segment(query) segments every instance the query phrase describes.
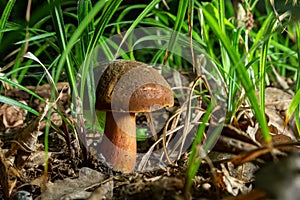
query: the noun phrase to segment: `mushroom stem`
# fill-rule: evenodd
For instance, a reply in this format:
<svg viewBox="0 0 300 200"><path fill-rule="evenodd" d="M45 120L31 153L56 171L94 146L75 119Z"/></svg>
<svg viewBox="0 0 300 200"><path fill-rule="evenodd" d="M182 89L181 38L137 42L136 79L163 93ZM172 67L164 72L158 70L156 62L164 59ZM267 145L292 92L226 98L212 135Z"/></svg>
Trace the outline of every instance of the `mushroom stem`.
<svg viewBox="0 0 300 200"><path fill-rule="evenodd" d="M127 173L133 172L136 162L136 155L137 149L136 138L136 134L135 113L131 113L113 112L108 111L106 114L106 120L104 136L101 143L100 151L105 158L107 162L113 166L114 170L121 171Z"/></svg>

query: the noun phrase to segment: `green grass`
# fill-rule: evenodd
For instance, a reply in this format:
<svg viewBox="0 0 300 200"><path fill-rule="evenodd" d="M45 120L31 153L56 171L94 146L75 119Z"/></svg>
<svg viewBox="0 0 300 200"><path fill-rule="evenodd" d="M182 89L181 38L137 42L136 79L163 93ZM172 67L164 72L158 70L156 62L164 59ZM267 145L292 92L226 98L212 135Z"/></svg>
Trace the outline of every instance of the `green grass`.
<svg viewBox="0 0 300 200"><path fill-rule="evenodd" d="M259 124L266 142L270 143L271 139L265 115L265 87L275 81L272 67L282 76L294 80L296 84L294 90L296 94L287 113L287 120L296 112L296 123L299 131L299 106L300 68L299 64L300 48L300 31L297 12L291 10L292 20L282 12L268 1L246 0L237 7L227 0L213 0L209 2L202 2L195 0L188 0L166 1L172 9L168 10L160 0L152 0L145 4L123 5L121 0L97 1L93 4L90 0L67 1L49 0L45 3L48 7L49 15L38 15L38 10L31 10L35 18L35 23L29 23L27 28L10 16L13 10L19 3L9 0L3 10L0 21L0 43L7 37L12 37L17 31L20 37L12 43L13 49L8 48L3 58L14 50L21 48L7 60L1 62L2 68L10 62L12 66L2 71L0 80L25 91L36 97L40 98L23 86L25 82L24 76L46 71L30 59L21 59L23 51L28 43L28 48L46 67L55 83L61 81L68 81L74 97L83 98L86 87L90 98L88 104L94 114L95 88L93 68L97 66L97 61L93 54L100 44L105 54L107 59L114 59L115 52L121 52L122 57L128 59L138 59L142 61L160 64L169 64L178 70L189 71L195 70L183 58L173 53L174 49L184 52L179 45L181 34L190 39L184 43L191 49L192 64L196 63L195 51L202 52L217 68L225 83L227 98L227 109L226 123L231 123L234 119L237 111L242 102L248 103L252 110L255 117ZM191 181L195 175L200 165L196 148L206 128L201 124L192 147L187 176L187 193L191 186ZM158 34L138 39L135 44L130 44L131 36L135 29L144 27L158 27L163 30L169 30L172 34L163 37ZM149 50L144 52L147 56L139 56L134 50L134 45L138 45L147 40L156 41L157 46L161 40L165 42L158 51ZM0 102L11 104L22 108L36 115L40 114L31 108L4 96L0 96ZM114 35L121 34L124 30L128 31L122 36L123 40L119 43L109 42L108 38ZM48 82L45 75L37 78L33 81L36 85ZM123 53L120 44L128 45L129 51ZM289 5L299 9L296 1L288 1ZM82 81L77 85L78 72ZM0 46L3 50L9 46ZM11 81L15 78L19 83ZM280 4L283 9L286 4ZM79 114L73 109L73 114Z"/></svg>

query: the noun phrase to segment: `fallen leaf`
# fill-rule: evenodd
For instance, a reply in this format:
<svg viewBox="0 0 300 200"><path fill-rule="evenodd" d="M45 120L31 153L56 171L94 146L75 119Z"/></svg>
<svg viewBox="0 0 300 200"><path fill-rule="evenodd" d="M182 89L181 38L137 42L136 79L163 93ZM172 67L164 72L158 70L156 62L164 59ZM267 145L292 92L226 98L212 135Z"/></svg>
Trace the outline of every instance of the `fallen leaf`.
<svg viewBox="0 0 300 200"><path fill-rule="evenodd" d="M17 127L23 125L25 119L27 114L27 111L21 108L8 104L3 104L0 108L0 115L3 125L4 123L5 128L12 128ZM27 105L25 101L19 101L22 103L26 105Z"/></svg>
<svg viewBox="0 0 300 200"><path fill-rule="evenodd" d="M18 172L14 167L10 165L9 161L6 159L4 154L2 151L1 146L0 148L0 175L1 173L0 180L0 184L2 187L4 191L4 193L7 199L9 198L17 182L17 177L19 177L19 173Z"/></svg>
<svg viewBox="0 0 300 200"><path fill-rule="evenodd" d="M55 200L64 199L68 197L68 199L85 199L90 196L91 193L86 193L85 189L93 186L100 183L105 179L106 175L103 174L99 172L86 167L80 169L78 178L74 179L67 178L63 180L58 180L53 183L47 183L46 186L46 190L38 198L38 199L43 200Z"/></svg>
<svg viewBox="0 0 300 200"><path fill-rule="evenodd" d="M252 190L252 186L251 185L247 187L246 184L249 183L249 180L243 180L234 176L234 174L226 168L224 164L221 164L221 168L223 173L223 181L226 186L225 189L226 187L227 192L233 195L234 196L238 195L240 191L243 194L250 192Z"/></svg>

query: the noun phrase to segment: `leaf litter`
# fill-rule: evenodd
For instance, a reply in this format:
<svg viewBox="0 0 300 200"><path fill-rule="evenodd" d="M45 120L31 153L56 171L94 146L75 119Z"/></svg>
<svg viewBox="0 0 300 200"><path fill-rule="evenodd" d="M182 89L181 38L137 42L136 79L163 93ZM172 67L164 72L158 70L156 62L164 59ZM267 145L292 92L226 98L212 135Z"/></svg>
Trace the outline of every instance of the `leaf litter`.
<svg viewBox="0 0 300 200"><path fill-rule="evenodd" d="M276 160L276 165L281 170L298 170L297 165L292 169L281 163L282 158L299 151L298 135L296 131L294 118L284 127L285 113L293 96L280 89L269 87L266 90L266 115L268 119L268 124L272 135L274 152L265 146L259 127L246 103L241 105L238 110L236 118L232 124L226 124L215 147L201 163L199 170L193 180L193 185L189 195L184 194L184 190L186 178L187 163L189 152L186 152L175 161L154 171L141 173L123 174L114 171L88 153L84 155L71 128L62 130L64 120L60 114L52 110L50 116L50 124L45 117L49 110L49 106L58 106L39 102L18 89L6 90L6 95L29 105L40 112L40 117L34 117L25 112L7 104L2 104L0 108L0 140L1 144L0 153L0 199L6 199L17 196L20 191L26 191L35 199L142 199L186 199L191 198L214 199L263 199L267 197L280 197L281 192L273 193L260 186L265 184L262 179L270 179L275 174L269 173L269 177L257 178L255 185L256 173L267 162ZM164 149L178 130L185 128L188 133L197 125L206 109L197 108L188 126L184 127L185 111L191 108L187 104L183 104L175 113L168 123L170 129L166 129L162 136L147 144L140 141L141 148L148 149L148 156L156 145L162 145ZM68 104L69 95L66 83L58 83L58 88L61 106L64 111L64 116L72 123L73 119L70 115ZM46 99L50 99L50 86L46 84L38 87L27 87ZM292 191L296 190L298 182L294 180L295 188L279 179L274 179L274 183ZM45 152L44 135L45 128L50 125L48 148L48 152ZM165 149L165 155L173 158L178 152L174 151L174 155ZM139 168L147 165L147 157L145 157ZM199 96L192 94L190 98L199 98ZM46 153L48 156L47 163L45 159ZM298 161L297 157L290 162ZM69 136L63 133L69 131ZM149 132L153 131L150 127Z"/></svg>

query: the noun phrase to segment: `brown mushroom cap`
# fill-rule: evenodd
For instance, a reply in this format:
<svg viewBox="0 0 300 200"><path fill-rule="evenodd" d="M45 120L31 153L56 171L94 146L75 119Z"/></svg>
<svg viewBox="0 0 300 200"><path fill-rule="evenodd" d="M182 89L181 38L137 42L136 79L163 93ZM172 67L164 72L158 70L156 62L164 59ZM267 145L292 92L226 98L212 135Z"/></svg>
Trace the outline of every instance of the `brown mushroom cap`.
<svg viewBox="0 0 300 200"><path fill-rule="evenodd" d="M96 110L122 112L151 112L174 104L173 93L170 87L164 78L153 68L141 62L124 60L120 60L113 62L106 68L101 77L97 89Z"/></svg>

